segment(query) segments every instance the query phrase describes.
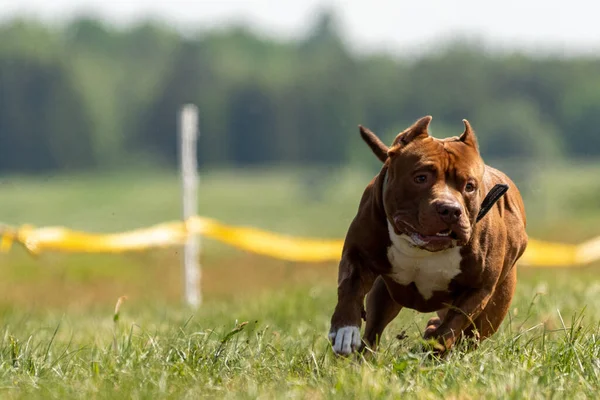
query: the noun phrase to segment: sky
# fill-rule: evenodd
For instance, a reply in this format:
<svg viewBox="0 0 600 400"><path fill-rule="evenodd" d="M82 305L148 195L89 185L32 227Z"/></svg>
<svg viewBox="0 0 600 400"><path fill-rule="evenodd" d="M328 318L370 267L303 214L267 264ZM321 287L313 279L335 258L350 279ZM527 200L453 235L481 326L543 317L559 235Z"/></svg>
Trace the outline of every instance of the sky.
<svg viewBox="0 0 600 400"><path fill-rule="evenodd" d="M350 45L357 51L384 51L391 52L416 51L437 45L454 35L485 40L492 49L499 49L560 54L600 54L600 2L577 0L562 1L550 0L504 0L500 2L488 2L480 0L436 0L415 2L382 0L271 0L155 1L133 0L110 1L104 0L0 0L0 19L5 20L17 15L38 17L51 23L58 24L79 15L95 15L119 25L125 25L148 17L164 21L185 32L224 27L242 22L260 33L289 39L303 34L321 8L335 9L343 33Z"/></svg>

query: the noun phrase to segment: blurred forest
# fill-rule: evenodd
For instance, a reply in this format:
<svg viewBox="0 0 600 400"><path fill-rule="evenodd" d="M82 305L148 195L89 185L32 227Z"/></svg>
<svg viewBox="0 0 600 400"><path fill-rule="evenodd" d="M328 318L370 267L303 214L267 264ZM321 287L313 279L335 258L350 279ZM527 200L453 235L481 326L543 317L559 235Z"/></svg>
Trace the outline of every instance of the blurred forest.
<svg viewBox="0 0 600 400"><path fill-rule="evenodd" d="M316 18L306 37L291 42L260 36L243 27L206 31L188 37L167 26L152 21L120 29L93 18L80 18L60 27L47 26L32 20L6 20L0 27L0 173L41 173L93 169L110 169L138 165L175 166L177 162L176 112L184 101L199 105L201 122L200 163L205 166L238 166L288 164L343 165L370 161L373 157L360 141L356 125L365 124L389 142L394 135L420 116L433 114L432 132L439 137L461 134L463 117L470 120L479 136L485 158L542 161L551 157L580 158L600 156L600 57L563 58L488 51L483 44L456 40L445 43L416 58L409 55L354 54L343 41L332 14L324 13Z"/></svg>

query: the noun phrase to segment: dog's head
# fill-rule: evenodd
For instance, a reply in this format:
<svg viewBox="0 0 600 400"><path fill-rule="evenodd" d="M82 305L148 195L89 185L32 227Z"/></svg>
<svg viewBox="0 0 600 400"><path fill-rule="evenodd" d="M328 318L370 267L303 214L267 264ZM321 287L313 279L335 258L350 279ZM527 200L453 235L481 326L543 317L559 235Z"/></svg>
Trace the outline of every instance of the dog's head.
<svg viewBox="0 0 600 400"><path fill-rule="evenodd" d="M398 135L389 149L368 129L360 127L361 135L384 165L382 172L385 174L383 188L382 199L388 222L395 232L413 245L432 252L439 251L458 245L465 245L469 240L483 199L485 195L482 182L485 166L478 149L477 139L468 121L463 119L464 131L461 136L444 139L436 139L429 135L428 128L432 118L427 115Z"/></svg>

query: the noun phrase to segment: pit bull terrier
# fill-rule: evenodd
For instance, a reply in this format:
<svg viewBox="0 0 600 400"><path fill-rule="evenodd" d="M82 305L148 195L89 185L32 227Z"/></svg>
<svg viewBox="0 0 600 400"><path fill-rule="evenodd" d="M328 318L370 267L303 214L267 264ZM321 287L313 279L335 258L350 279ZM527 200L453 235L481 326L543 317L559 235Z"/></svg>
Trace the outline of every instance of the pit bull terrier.
<svg viewBox="0 0 600 400"><path fill-rule="evenodd" d="M472 337L480 341L494 334L507 314L514 292L517 279L515 264L525 251L527 242L525 209L520 193L512 181L503 173L485 164L480 155L476 136L468 121L463 119L464 133L459 137L436 139L429 135L428 128L432 118L426 115L398 135L389 149L374 133L360 126L361 136L384 164L380 172L365 189L357 213L348 230L339 266L338 287L338 301L331 319L330 339L336 354L347 355L366 346L374 351L383 331L404 306L424 313L437 312L437 317L430 319L424 332L424 339L435 339L437 354L443 354L454 346L462 337ZM361 341L360 330L363 317L366 321L364 336ZM366 318L363 305L366 296Z"/></svg>

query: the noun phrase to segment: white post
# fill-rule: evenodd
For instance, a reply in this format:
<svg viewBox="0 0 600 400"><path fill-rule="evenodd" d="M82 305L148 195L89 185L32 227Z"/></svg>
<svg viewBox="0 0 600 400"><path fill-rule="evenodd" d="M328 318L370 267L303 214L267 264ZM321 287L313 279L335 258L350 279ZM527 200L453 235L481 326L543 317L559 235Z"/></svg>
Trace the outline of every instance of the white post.
<svg viewBox="0 0 600 400"><path fill-rule="evenodd" d="M189 218L197 215L198 197L198 184L199 180L197 168L197 158L196 145L199 134L198 125L198 110L196 106L191 104L186 104L181 109L179 119L182 188L183 204L183 218L186 222ZM188 238L184 247L183 268L185 295L185 300L188 305L195 308L201 303L200 281L201 277L200 262L200 239L196 234Z"/></svg>

